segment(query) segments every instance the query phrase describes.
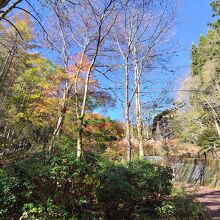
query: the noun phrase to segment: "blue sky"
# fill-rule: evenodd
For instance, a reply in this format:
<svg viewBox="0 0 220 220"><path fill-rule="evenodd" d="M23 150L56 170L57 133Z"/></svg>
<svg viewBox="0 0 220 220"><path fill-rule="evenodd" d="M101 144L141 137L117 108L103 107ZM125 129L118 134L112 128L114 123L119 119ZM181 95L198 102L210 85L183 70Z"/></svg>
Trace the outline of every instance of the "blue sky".
<svg viewBox="0 0 220 220"><path fill-rule="evenodd" d="M178 21L176 26L175 29L176 36L175 37L180 40L180 43L183 48L185 48L184 52L180 54L180 55L177 62L181 65L185 66L190 65L190 49L193 42L198 43L199 36L202 34L206 34L208 30L208 25L207 25L212 19L211 14L212 16L212 13L210 5L210 0L182 0L179 7L178 17ZM189 68L184 71L189 72Z"/></svg>

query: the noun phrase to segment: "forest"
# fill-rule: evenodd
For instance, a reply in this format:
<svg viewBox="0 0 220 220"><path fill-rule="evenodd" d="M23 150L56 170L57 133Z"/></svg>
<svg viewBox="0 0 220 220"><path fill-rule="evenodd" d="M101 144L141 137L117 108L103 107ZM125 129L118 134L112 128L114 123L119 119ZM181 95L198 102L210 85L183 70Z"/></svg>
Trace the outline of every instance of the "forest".
<svg viewBox="0 0 220 220"><path fill-rule="evenodd" d="M185 220L211 219L209 209L196 198L196 193L189 192L178 184L183 181L178 175L179 163L184 168L183 174L190 172L187 164L193 162L193 173L201 162L205 168L199 174L199 178L189 174L191 181L185 182L199 185L220 187L220 69L219 65L220 59L220 0L210 2L206 5L212 12L206 34L197 36L198 42L191 45L190 55L190 64L186 78L177 75L177 62L183 49L175 36L175 29L179 18L179 1L175 0L0 0L0 219L5 220L99 219L126 220L133 219L160 220L164 219Z"/></svg>

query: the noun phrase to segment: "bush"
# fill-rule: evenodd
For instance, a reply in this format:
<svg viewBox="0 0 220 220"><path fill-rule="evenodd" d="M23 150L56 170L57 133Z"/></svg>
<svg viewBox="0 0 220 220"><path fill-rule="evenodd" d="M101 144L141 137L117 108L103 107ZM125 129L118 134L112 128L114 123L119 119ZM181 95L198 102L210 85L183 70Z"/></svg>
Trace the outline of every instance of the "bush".
<svg viewBox="0 0 220 220"><path fill-rule="evenodd" d="M172 194L172 197L162 202L161 206L157 207L157 210L160 216L166 219L185 220L195 220L199 219L202 220L206 220L210 219L208 209L198 202L196 202L194 194L187 193L184 189L175 189Z"/></svg>
<svg viewBox="0 0 220 220"><path fill-rule="evenodd" d="M102 184L102 188L99 193L99 200L103 205L103 209L109 219L115 219L116 217L120 219L133 219L142 216L150 215L150 216L155 214L155 208L160 201L166 196L170 194L172 188L171 179L172 178L170 169L165 168L153 165L147 161L142 161L134 161L130 164L129 169L121 164L117 165L112 164L104 168L100 174Z"/></svg>
<svg viewBox="0 0 220 220"><path fill-rule="evenodd" d="M90 153L84 154L82 158L78 160L73 153L65 152L59 152L52 154L42 152L35 154L31 157L21 161L17 161L7 165L0 171L0 219L37 219L41 220L54 219L146 219L155 219L168 213L175 215L179 211L172 212L169 205L162 203L170 197L172 188L171 179L171 170L169 169L154 165L146 161L134 161L129 164L129 168L126 164L109 162ZM180 206L178 202L174 203L171 204L176 207Z"/></svg>
<svg viewBox="0 0 220 220"><path fill-rule="evenodd" d="M97 159L89 155L85 155L82 160L77 160L73 154L69 154L59 153L55 155L51 155L47 153L43 152L34 155L28 159L10 164L2 172L0 178L1 182L0 193L0 216L4 219L10 219L17 218L22 215L22 210L27 211L26 209L31 204L38 209L39 208L43 209L42 213L38 213L38 219L42 216L47 219L56 217L58 215L71 216L71 217L77 214L81 217L86 216L93 216L97 208L95 191L99 184L97 177L96 179L97 165ZM57 211L59 208L59 214Z"/></svg>

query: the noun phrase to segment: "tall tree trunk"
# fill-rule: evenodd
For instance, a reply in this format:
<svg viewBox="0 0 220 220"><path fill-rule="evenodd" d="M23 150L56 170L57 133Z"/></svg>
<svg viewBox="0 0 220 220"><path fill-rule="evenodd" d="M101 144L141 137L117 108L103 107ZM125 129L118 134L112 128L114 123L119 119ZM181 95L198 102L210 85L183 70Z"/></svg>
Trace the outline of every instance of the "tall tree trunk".
<svg viewBox="0 0 220 220"><path fill-rule="evenodd" d="M77 95L76 98L76 111L77 117L79 121L78 133L77 142L77 157L80 158L82 153L83 141L83 126L86 108L87 101L88 95L89 86L91 74L97 58L99 51L101 42L105 38L101 39L102 23L101 23L99 27L97 41L96 50L95 48L94 56L89 67L88 68L86 75L84 91L83 92L83 98L81 107L81 111L79 111L79 105L77 82L75 88L77 91L75 91ZM81 62L80 66L82 64L83 58L85 51L85 47L81 58Z"/></svg>
<svg viewBox="0 0 220 220"><path fill-rule="evenodd" d="M83 131L83 126L85 114L87 100L88 96L88 92L90 79L91 74L93 66L94 66L97 56L99 47L99 43L97 46L97 49L94 58L89 67L87 71L86 77L84 90L83 97L82 105L81 109L81 113L79 114L77 113L79 123L78 128L77 145L77 157L80 158L82 153L82 149L83 141L82 143ZM77 109L80 103L76 103Z"/></svg>
<svg viewBox="0 0 220 220"><path fill-rule="evenodd" d="M143 138L143 132L142 134L143 128L142 129L141 111L140 89L140 73L138 64L137 55L136 45L134 45L133 48L133 55L134 59L133 61L134 65L135 83L135 89L136 87L135 96L136 100L135 101L136 107L135 105L136 113L136 124L138 140L139 152L139 157L141 160L144 156Z"/></svg>
<svg viewBox="0 0 220 220"><path fill-rule="evenodd" d="M132 151L131 136L130 119L130 112L129 93L129 71L128 62L129 58L127 55L126 59L125 68L125 112L126 128L126 132L127 150L127 161L131 162Z"/></svg>
<svg viewBox="0 0 220 220"><path fill-rule="evenodd" d="M69 97L70 92L72 85L66 79L62 100L63 101L62 106L60 110L60 114L57 121L56 126L54 130L53 135L51 141L51 143L49 147L49 151L53 151L52 150L54 147L56 139L60 134L61 129L64 122L65 117L67 109L67 101ZM61 52L64 63L65 70L67 70L69 58L69 53L66 42L65 37L65 33L63 25L64 25L62 20L61 19L59 9L57 5L57 3L54 7L54 10L57 16L59 23L59 27L60 35L62 42L62 50Z"/></svg>
<svg viewBox="0 0 220 220"><path fill-rule="evenodd" d="M79 97L78 84L79 76L81 69L83 65L83 59L85 54L86 48L85 46L83 52L81 55L81 57L79 67L76 73L75 78L74 87L75 105L75 111L77 118L78 125L77 132L77 158L80 158L82 153L82 148L83 140L82 142L83 132L83 127L82 129L83 123L83 117L79 117L81 116L80 108L79 105L80 105L79 101Z"/></svg>
<svg viewBox="0 0 220 220"><path fill-rule="evenodd" d="M79 125L78 129L77 133L78 131L77 138L77 158L80 158L82 154L82 148L83 140L82 142L83 132L83 127L82 129L83 122L80 118L78 121L79 121Z"/></svg>
<svg viewBox="0 0 220 220"><path fill-rule="evenodd" d="M140 96L139 89L137 89L136 98L136 122L138 138L139 151L139 155L140 159L142 159L144 155L143 138L143 131L141 117L141 113Z"/></svg>
<svg viewBox="0 0 220 220"><path fill-rule="evenodd" d="M53 135L51 141L51 143L49 147L49 151L53 151L52 150L54 147L56 139L60 134L61 129L64 122L65 116L67 109L67 103L69 96L71 88L71 86L67 81L66 83L63 95L62 102L63 102L60 112L60 116L58 118L55 129L54 130Z"/></svg>
<svg viewBox="0 0 220 220"><path fill-rule="evenodd" d="M126 133L127 149L127 161L131 161L132 153L131 135L130 121L129 112L129 108L126 104L125 112L126 126Z"/></svg>

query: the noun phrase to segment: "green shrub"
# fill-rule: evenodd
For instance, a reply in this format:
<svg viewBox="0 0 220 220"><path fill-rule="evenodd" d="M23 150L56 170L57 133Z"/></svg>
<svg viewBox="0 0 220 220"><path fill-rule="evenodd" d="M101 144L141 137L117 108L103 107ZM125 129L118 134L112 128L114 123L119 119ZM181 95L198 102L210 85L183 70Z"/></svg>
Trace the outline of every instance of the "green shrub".
<svg viewBox="0 0 220 220"><path fill-rule="evenodd" d="M16 161L4 167L0 173L0 219L33 219L45 220L52 219L156 219L160 217L183 215L179 209L182 208L181 203L181 198L177 197L175 201L171 200L172 204L163 202L170 198L172 188L171 179L172 178L170 169L154 165L146 161L135 160L128 165L120 163L115 163L100 158L90 153L85 153L79 161L73 153L61 151L53 154L45 152L37 153L27 159L20 161Z"/></svg>
<svg viewBox="0 0 220 220"><path fill-rule="evenodd" d="M167 200L163 201L161 205L156 209L161 217L166 219L168 218L178 220L195 220L199 219L202 220L206 220L210 219L208 209L206 208L201 204L195 200L195 198L194 194L186 192L184 189L175 189L173 192L172 197Z"/></svg>
<svg viewBox="0 0 220 220"><path fill-rule="evenodd" d="M95 192L97 187L99 186L99 182L96 177L97 169L97 159L91 155L86 155L80 160L75 158L74 154L67 154L59 153L55 155L51 155L47 153L43 152L34 155L30 158L25 160L12 163L3 170L0 177L1 181L0 198L0 216L4 219L12 219L12 217L19 217L24 209L26 204L34 204L34 207L43 207L43 211L42 216L51 217L50 207L48 203L48 198L55 205L62 209L64 213L68 213L68 217L73 216L76 212L80 217L85 216L91 216L96 214L97 205Z"/></svg>

